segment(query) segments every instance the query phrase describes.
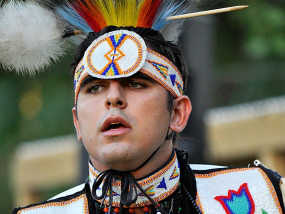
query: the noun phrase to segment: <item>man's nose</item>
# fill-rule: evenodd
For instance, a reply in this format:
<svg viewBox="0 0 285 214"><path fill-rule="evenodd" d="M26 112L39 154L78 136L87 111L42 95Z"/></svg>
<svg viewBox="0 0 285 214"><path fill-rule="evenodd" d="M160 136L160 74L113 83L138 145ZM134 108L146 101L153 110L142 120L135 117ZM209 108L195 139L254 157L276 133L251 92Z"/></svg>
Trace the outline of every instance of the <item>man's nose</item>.
<svg viewBox="0 0 285 214"><path fill-rule="evenodd" d="M110 84L109 86L105 104L107 108L118 108L123 109L127 107L127 103L125 95L124 88L120 83L119 81L115 80L110 80Z"/></svg>

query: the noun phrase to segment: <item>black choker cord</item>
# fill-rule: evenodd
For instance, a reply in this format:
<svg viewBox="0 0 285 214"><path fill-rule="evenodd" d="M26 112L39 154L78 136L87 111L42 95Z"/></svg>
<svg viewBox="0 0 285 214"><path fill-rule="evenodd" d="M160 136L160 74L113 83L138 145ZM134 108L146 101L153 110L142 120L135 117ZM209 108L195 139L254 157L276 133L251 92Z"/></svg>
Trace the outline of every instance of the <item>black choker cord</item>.
<svg viewBox="0 0 285 214"><path fill-rule="evenodd" d="M99 174L94 182L91 195L92 195L93 199L98 200L102 200L101 209L109 192L111 193L109 197L109 213L111 213L112 208L113 196L112 185L114 180L121 180L121 189L120 208L120 213L122 213L122 207L130 205L136 201L138 196L136 187L147 197L156 209L160 210L161 213L164 213L156 202L149 196L147 194L139 185L134 177L131 173L140 169L146 165L154 156L160 149L161 147L159 146L143 163L133 170L126 171L124 172L110 169L102 172ZM103 182L102 195L98 196L96 191ZM168 128L165 139L168 140L168 138L172 136L172 133L169 133L170 128ZM173 151L171 156L172 158Z"/></svg>
<svg viewBox="0 0 285 214"><path fill-rule="evenodd" d="M92 189L92 193L93 199L97 200L101 200L101 208L98 206L96 206L96 210L102 212L102 206L106 197L109 197L108 212L112 214L112 209L113 195L108 193L112 193L112 184L117 180L121 180L121 193L120 214L124 213L124 206L128 207L131 204L135 202L138 196L137 190L139 189L145 196L149 199L153 206L150 207L152 211L151 213L155 213L158 211L163 214L169 213L172 214L201 214L200 209L196 203L196 196L197 192L196 185L196 180L192 171L188 164L188 154L182 151L176 150L177 158L180 165L180 186L175 194L159 204L154 201L151 197L147 195L137 182L135 178L128 172L122 172L114 170L108 170L103 172L99 174L94 183ZM102 194L98 195L96 191L97 189L103 182L102 190Z"/></svg>
<svg viewBox="0 0 285 214"><path fill-rule="evenodd" d="M92 195L95 200L103 200L102 203L103 204L105 200L108 195L110 197L109 202L109 206L112 206L113 196L112 186L113 184L116 180L121 180L121 204L127 206L135 202L138 196L137 195L137 191L135 181L136 183L135 179L130 173L117 171L115 170L106 170L108 171L101 172L98 176L94 182L92 189ZM102 190L102 194L98 195L96 190L97 190L102 183L103 183Z"/></svg>
<svg viewBox="0 0 285 214"><path fill-rule="evenodd" d="M160 146L159 146L143 163L133 170L132 170L128 172L133 172L138 170L140 169L148 163L154 156L159 150L162 147ZM173 130L171 133L170 130L171 130L169 126L166 134L165 141L168 140L172 139L174 135L174 134Z"/></svg>
<svg viewBox="0 0 285 214"><path fill-rule="evenodd" d="M128 171L124 172L110 169L100 173L97 177L93 184L91 194L94 200L97 201L101 200L101 206L96 206L97 208L102 209L106 198L109 197L108 211L111 212L112 208L113 196L112 192L113 192L112 184L116 181L121 180L121 188L120 209L120 213L122 214L123 210L122 208L125 206L127 207L136 202L138 195L137 190L139 189L144 195L151 203L153 205L152 208L160 211L160 213L165 214L167 213L164 208L160 207L160 205L151 198L142 188L138 183L134 176ZM102 184L102 194L98 196L97 190ZM173 157L175 153L174 149L168 161L165 164L169 162ZM160 149L158 148L148 159L151 159L155 153Z"/></svg>
<svg viewBox="0 0 285 214"><path fill-rule="evenodd" d="M128 172L133 172L138 170L145 166L154 156L159 150L160 150L161 146L159 146L143 163L133 170L132 170ZM170 132L171 128L170 130L170 127L168 127L165 139L165 141L168 140L172 139L174 135L174 132Z"/></svg>
<svg viewBox="0 0 285 214"><path fill-rule="evenodd" d="M101 204L101 208L103 208L104 200L105 202L106 197L109 197L109 202L108 207L109 205L108 213L112 213L113 192L112 187L113 182L117 180L121 180L121 190L120 207L126 206L128 207L132 204L136 202L138 195L137 188L146 196L156 209L160 210L161 213L164 213L159 206L142 188L137 182L134 176L132 175L128 172L122 172L114 170L106 170L108 171L101 172L98 176L94 182L92 189L92 197L96 200L102 200ZM102 194L98 195L96 190L100 187L103 182L102 190Z"/></svg>
<svg viewBox="0 0 285 214"><path fill-rule="evenodd" d="M154 156L159 150L160 149L160 145L145 161L143 163L133 170L127 171L128 172L134 172L140 169L146 165Z"/></svg>

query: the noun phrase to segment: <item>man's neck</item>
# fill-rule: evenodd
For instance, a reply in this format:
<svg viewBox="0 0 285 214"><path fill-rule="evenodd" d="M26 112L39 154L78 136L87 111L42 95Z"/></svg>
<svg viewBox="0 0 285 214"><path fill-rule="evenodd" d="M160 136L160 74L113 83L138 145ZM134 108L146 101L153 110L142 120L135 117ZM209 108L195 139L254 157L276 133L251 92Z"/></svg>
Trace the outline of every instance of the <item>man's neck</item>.
<svg viewBox="0 0 285 214"><path fill-rule="evenodd" d="M150 174L154 171L159 168L169 159L171 155L173 150L173 146L172 142L166 141L151 158L147 163L138 169L130 173L137 179L138 179L146 176ZM126 170L125 167L128 163L123 163L121 164L115 163L116 167L113 167L113 165L108 165L98 161L94 158L90 157L91 162L96 169L100 171L105 171L109 169L114 169L120 171L133 171L131 170ZM140 165L136 166L139 167L139 166Z"/></svg>
<svg viewBox="0 0 285 214"><path fill-rule="evenodd" d="M99 171L90 163L89 166L89 183L93 198L100 203L108 204L112 204L112 207L120 207L122 200L124 205L132 203L132 207L148 209L147 208L150 202L155 206L161 201L165 199L176 191L179 185L180 176L179 163L176 154L173 150L167 160L162 163L159 167L152 169L151 173L144 174L137 179L132 176L127 172L120 172L115 170ZM136 209L136 213L142 213L144 209ZM108 196L108 192L113 192L112 197ZM136 201L131 201L132 198ZM103 197L105 201L102 201ZM125 185L130 185L129 187Z"/></svg>

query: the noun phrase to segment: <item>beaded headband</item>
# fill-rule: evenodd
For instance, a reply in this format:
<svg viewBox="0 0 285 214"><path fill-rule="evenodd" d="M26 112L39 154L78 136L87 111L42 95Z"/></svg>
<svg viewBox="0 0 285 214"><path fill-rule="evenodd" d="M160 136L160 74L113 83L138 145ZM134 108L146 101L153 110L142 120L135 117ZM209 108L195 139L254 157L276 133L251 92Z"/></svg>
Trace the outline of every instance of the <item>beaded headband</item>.
<svg viewBox="0 0 285 214"><path fill-rule="evenodd" d="M156 81L173 94L173 96L178 97L183 94L183 81L180 73L174 64L165 57L158 53L152 50L147 48L145 42L141 36L134 32L126 30L117 30L105 34L93 41L93 42L86 51L81 61L75 71L74 79L75 95L75 100L76 102L80 90L80 86L82 82L86 77L90 76L101 79L113 79L129 77L140 71Z"/></svg>

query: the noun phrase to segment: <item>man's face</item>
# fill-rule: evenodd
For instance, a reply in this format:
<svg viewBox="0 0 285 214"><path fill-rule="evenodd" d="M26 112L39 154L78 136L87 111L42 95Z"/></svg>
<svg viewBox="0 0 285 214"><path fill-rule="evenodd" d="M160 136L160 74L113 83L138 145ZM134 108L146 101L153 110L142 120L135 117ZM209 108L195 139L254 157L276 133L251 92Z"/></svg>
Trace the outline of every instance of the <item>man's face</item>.
<svg viewBox="0 0 285 214"><path fill-rule="evenodd" d="M77 103L77 113L74 109L74 119L78 137L82 141L88 152L95 167L103 169L110 168L124 170L131 170L137 167L142 163L159 147L164 151L164 147L171 147L164 141L167 135L171 114L168 109L168 92L159 84L153 80L142 74L138 73L132 77L115 80L106 80L90 78L82 84Z"/></svg>

